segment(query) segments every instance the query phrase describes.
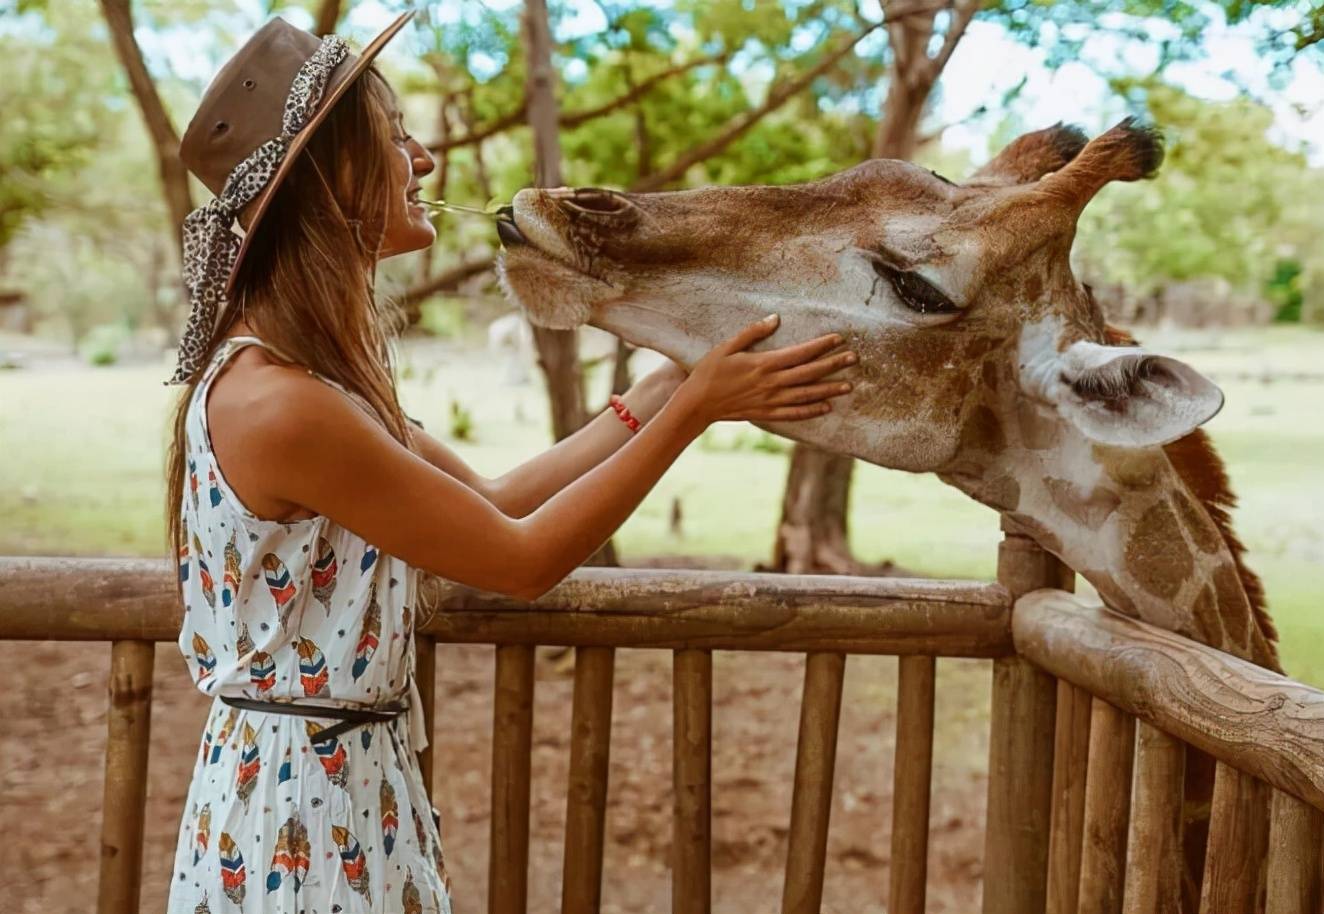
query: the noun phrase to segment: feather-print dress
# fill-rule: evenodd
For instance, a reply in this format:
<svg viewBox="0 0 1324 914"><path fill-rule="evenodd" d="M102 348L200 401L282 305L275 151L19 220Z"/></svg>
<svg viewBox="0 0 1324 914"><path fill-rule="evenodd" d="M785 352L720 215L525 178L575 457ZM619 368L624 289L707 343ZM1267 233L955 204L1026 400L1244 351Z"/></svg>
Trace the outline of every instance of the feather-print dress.
<svg viewBox="0 0 1324 914"><path fill-rule="evenodd" d="M220 346L194 393L186 421L187 475L181 507L186 533L178 564L186 606L179 644L194 684L206 694L319 703L377 704L404 697L412 710L390 722L364 725L314 745L309 738L336 721L231 708L215 698L204 728L179 831L167 913L319 914L417 911L450 914L449 881L415 752L427 745L412 675L417 571L323 516L285 523L259 519L248 511L229 487L210 447L203 409L212 381L228 357L246 345L266 345L254 337L235 337Z"/></svg>

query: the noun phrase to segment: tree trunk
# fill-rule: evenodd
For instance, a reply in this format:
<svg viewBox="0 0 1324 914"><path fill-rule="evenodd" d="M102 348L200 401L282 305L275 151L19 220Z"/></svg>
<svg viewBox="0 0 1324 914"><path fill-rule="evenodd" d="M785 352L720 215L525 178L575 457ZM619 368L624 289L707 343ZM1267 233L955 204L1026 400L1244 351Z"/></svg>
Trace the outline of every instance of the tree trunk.
<svg viewBox="0 0 1324 914"><path fill-rule="evenodd" d="M533 137L535 169L534 184L540 187L556 187L562 184L558 105L555 93L555 74L551 61L551 37L546 0L526 0L521 23L527 69L525 89L527 114ZM539 365L546 379L554 438L559 441L578 430L588 419L575 331L549 329L531 324ZM613 544L609 540L586 564L617 564Z"/></svg>
<svg viewBox="0 0 1324 914"><path fill-rule="evenodd" d="M871 570L851 557L848 535L848 506L854 459L827 453L799 442L793 447L770 570L794 573L859 573ZM908 159L918 146L920 118L936 81L979 4L970 2L951 8L952 19L940 50L931 58L926 50L931 41L938 8L912 13L888 23L892 59L889 69L889 88L874 144L873 157ZM889 561L879 570L883 570L892 567ZM885 5L885 17L892 5Z"/></svg>
<svg viewBox="0 0 1324 914"><path fill-rule="evenodd" d="M436 162L431 191L432 199L443 202L446 198L449 173L450 152L447 150L436 154ZM452 96L443 92L438 108L437 129L440 140L439 145L444 149L450 133L450 125L448 109ZM422 253L414 285L418 286L427 281L431 276L434 264L435 245L430 245ZM442 71L438 68L439 80L444 78Z"/></svg>
<svg viewBox="0 0 1324 914"><path fill-rule="evenodd" d="M562 184L557 102L554 90L555 75L551 62L551 38L545 0L528 0L525 5L522 28L527 60L526 93L528 118L533 137L535 170L534 185L541 187L556 187ZM534 337L539 356L539 363L546 377L552 413L554 437L559 441L584 425L585 413L582 374L577 351L577 336L574 331L554 330L533 325Z"/></svg>
<svg viewBox="0 0 1324 914"><path fill-rule="evenodd" d="M795 574L825 573L856 574L866 570L850 553L847 528L848 503L854 460L798 443L793 449L783 501L782 516L777 532L771 570Z"/></svg>
<svg viewBox="0 0 1324 914"><path fill-rule="evenodd" d="M888 26L889 38L893 56L890 68L889 84L883 112L875 138L873 157L908 160L914 153L919 137L918 126L923 109L938 75L930 72L932 63L925 50L932 36L936 11L925 15L908 16Z"/></svg>
<svg viewBox="0 0 1324 914"><path fill-rule="evenodd" d="M155 151L164 197L175 234L177 249L182 249L183 221L193 208L187 172L178 155L179 137L162 103L133 34L133 23L129 0L99 0L117 55L124 70L146 126Z"/></svg>
<svg viewBox="0 0 1324 914"><path fill-rule="evenodd" d="M342 11L342 5L341 0L323 0L318 10L313 32L320 37L333 33L339 21Z"/></svg>

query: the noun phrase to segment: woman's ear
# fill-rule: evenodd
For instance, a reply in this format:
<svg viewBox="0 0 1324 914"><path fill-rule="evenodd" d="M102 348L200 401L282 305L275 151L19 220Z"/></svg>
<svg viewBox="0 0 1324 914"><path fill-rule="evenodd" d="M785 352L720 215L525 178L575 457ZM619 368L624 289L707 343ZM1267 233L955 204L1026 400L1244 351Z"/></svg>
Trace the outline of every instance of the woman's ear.
<svg viewBox="0 0 1324 914"><path fill-rule="evenodd" d="M1060 414L1088 437L1101 443L1125 447L1143 447L1163 445L1182 438L1217 414L1225 401L1222 390L1192 367L1177 359L1152 353L1137 347L1118 347L1078 341L1056 355L1055 376L1046 377L1040 394L1054 404Z"/></svg>

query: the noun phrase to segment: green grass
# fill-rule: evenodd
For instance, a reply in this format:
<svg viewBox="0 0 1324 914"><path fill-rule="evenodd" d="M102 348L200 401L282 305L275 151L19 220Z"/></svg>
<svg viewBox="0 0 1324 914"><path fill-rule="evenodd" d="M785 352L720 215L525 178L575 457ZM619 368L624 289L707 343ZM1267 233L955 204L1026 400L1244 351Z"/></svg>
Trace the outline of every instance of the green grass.
<svg viewBox="0 0 1324 914"><path fill-rule="evenodd" d="M166 415L174 393L159 383L169 373L163 365L91 369L77 364L0 373L0 554L158 555L163 551L161 471ZM1297 677L1324 687L1324 588L1320 576L1324 563L1324 430L1319 419L1324 382L1324 334L1298 328L1275 327L1237 332L1148 334L1146 345L1180 355L1216 379L1227 393L1228 405L1208 426L1224 457L1241 498L1235 525L1250 549L1250 563L1265 579L1286 668ZM726 448L741 427L724 423L681 457L618 534L617 544L625 558L665 554L733 556L749 564L769 557L786 469L785 455ZM999 535L996 515L934 479L860 465L852 495L851 538L858 557L875 561L888 558L921 574L952 577L992 577ZM450 444L480 472L499 475L548 443L545 401L538 385L509 386L499 360L452 344L409 344L403 360L412 364L401 389L406 408L436 434L444 434L454 399L473 415L472 440ZM682 502L682 535L669 531L673 497ZM605 371L593 377L594 402L602 402Z"/></svg>

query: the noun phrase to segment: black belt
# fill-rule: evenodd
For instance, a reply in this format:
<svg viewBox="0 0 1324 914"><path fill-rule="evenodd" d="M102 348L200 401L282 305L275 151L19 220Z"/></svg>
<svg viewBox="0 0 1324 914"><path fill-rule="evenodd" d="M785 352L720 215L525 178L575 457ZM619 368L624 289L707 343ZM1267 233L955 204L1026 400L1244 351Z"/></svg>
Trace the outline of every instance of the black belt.
<svg viewBox="0 0 1324 914"><path fill-rule="evenodd" d="M314 744L328 740L364 724L390 721L407 711L409 706L401 701L370 707L336 707L303 703L266 701L221 695L220 700L228 705L243 709L269 713L308 717L337 719L341 722L319 730L309 741Z"/></svg>

